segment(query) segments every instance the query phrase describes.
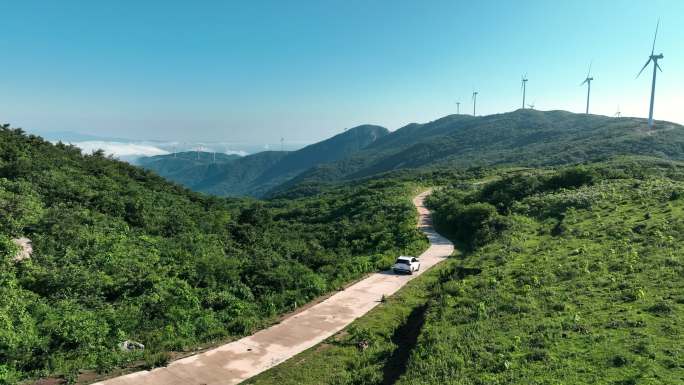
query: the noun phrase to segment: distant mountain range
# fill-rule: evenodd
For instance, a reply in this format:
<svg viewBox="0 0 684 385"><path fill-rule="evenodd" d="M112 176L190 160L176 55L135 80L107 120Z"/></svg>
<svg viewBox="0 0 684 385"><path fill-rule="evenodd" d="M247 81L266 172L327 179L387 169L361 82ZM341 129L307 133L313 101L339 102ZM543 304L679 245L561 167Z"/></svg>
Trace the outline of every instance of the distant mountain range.
<svg viewBox="0 0 684 385"><path fill-rule="evenodd" d="M410 124L391 133L379 126L360 126L329 139L293 152L263 152L216 165L207 173L208 165L178 166L178 171L171 174L165 172L173 168L162 163L144 166L195 190L223 196L245 195L259 197L277 194L295 187L352 180L400 169L510 165L532 166L569 164L619 155L645 155L684 161L684 127L670 122L658 122L654 130L648 129L646 120L637 118L617 118L595 115L576 114L564 111L541 111L525 109L508 113L479 117L464 115L450 115L425 124ZM188 174L201 175L188 182Z"/></svg>
<svg viewBox="0 0 684 385"><path fill-rule="evenodd" d="M209 154L202 155L199 161L191 156L165 155L139 159L139 164L169 179L182 184L194 190L221 196L263 196L270 190L286 182L312 167L349 157L389 133L383 126L364 125L353 128L326 140L305 147L296 151L266 151L242 157L227 158L214 162Z"/></svg>
<svg viewBox="0 0 684 385"><path fill-rule="evenodd" d="M241 155L192 151L156 156L144 157L137 160L137 164L145 168L153 170L161 176L187 186L193 186L203 181L215 172L215 170L225 163L241 158Z"/></svg>
<svg viewBox="0 0 684 385"><path fill-rule="evenodd" d="M411 124L397 130L350 157L331 163L313 167L282 186L281 190L299 184L350 180L399 169L509 165L529 166L570 164L618 155L648 155L669 159L684 160L684 127L670 122L658 122L655 130L648 130L646 119L632 118L617 118L595 115L577 114L564 111L541 111L526 109L508 113L479 117L452 115L424 124Z"/></svg>

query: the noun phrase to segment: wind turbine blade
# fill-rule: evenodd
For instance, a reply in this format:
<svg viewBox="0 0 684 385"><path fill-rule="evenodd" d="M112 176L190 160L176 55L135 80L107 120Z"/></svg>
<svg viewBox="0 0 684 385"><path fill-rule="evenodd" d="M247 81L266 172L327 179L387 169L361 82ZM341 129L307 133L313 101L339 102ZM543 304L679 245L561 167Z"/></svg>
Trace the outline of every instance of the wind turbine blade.
<svg viewBox="0 0 684 385"><path fill-rule="evenodd" d="M651 55L655 54L654 53L655 46L658 33L659 28L660 18L657 23L656 31L655 32Z"/></svg>
<svg viewBox="0 0 684 385"><path fill-rule="evenodd" d="M637 76L635 77L638 78L644 70L650 63L652 59L650 58L649 58L645 65L642 68L639 72Z"/></svg>
<svg viewBox="0 0 684 385"><path fill-rule="evenodd" d="M588 78L584 80L580 85L581 86L582 86L588 82Z"/></svg>
<svg viewBox="0 0 684 385"><path fill-rule="evenodd" d="M659 69L661 73L662 71L662 70L658 63L656 61L655 64L658 69L658 71Z"/></svg>
<svg viewBox="0 0 684 385"><path fill-rule="evenodd" d="M593 58L591 62L590 60L590 64L588 69L587 78L589 78L591 73L591 69L593 64Z"/></svg>

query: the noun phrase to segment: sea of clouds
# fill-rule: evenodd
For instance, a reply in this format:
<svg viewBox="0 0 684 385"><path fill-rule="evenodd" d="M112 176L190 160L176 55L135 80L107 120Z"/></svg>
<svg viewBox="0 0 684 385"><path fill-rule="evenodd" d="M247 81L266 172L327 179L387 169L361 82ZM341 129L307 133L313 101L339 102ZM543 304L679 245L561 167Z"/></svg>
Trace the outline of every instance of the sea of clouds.
<svg viewBox="0 0 684 385"><path fill-rule="evenodd" d="M234 142L191 142L169 141L149 141L99 137L67 131L42 133L42 136L54 143L61 141L75 146L81 149L83 153L88 154L98 150L103 150L106 155L135 164L140 158L153 156L170 154L176 152L195 151L212 152L244 156L262 151L275 150L296 150L309 143L299 142L289 142L273 144Z"/></svg>
<svg viewBox="0 0 684 385"><path fill-rule="evenodd" d="M154 142L142 141L132 141L128 142L116 141L90 140L86 141L75 141L69 143L79 148L85 153L91 153L98 150L103 150L106 155L135 164L138 159L145 157L170 154L174 152L195 151L214 152L218 153L233 154L243 156L250 154L255 145L241 145L232 143L205 143Z"/></svg>

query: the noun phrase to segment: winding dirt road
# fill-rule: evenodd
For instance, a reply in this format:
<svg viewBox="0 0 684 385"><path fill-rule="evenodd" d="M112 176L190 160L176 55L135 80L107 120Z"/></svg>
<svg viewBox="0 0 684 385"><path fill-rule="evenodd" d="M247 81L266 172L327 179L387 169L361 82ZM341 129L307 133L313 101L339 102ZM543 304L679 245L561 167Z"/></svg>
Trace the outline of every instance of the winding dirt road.
<svg viewBox="0 0 684 385"><path fill-rule="evenodd" d="M420 255L421 270L413 275L395 275L389 272L376 273L337 293L317 304L284 320L280 323L241 339L198 354L172 362L168 366L147 371L141 371L99 382L96 385L218 385L237 384L270 368L321 342L344 328L357 318L365 314L379 304L382 296L393 294L409 281L449 256L454 248L452 243L437 233L432 226L429 210L424 206L424 200L430 191L426 191L415 197L413 201L419 213L418 227L427 235L431 246Z"/></svg>

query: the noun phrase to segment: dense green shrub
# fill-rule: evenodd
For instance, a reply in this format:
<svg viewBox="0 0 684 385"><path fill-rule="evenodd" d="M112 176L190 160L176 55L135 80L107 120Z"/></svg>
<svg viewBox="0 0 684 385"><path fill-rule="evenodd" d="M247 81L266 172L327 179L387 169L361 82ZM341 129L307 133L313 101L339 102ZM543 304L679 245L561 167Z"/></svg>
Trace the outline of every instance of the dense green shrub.
<svg viewBox="0 0 684 385"><path fill-rule="evenodd" d="M440 230L450 235L464 245L470 248L481 246L493 239L505 229L507 225L506 219L498 213L494 206L486 202L472 203L465 203L464 195L448 195L437 192L427 200L430 206L434 211L433 219Z"/></svg>

